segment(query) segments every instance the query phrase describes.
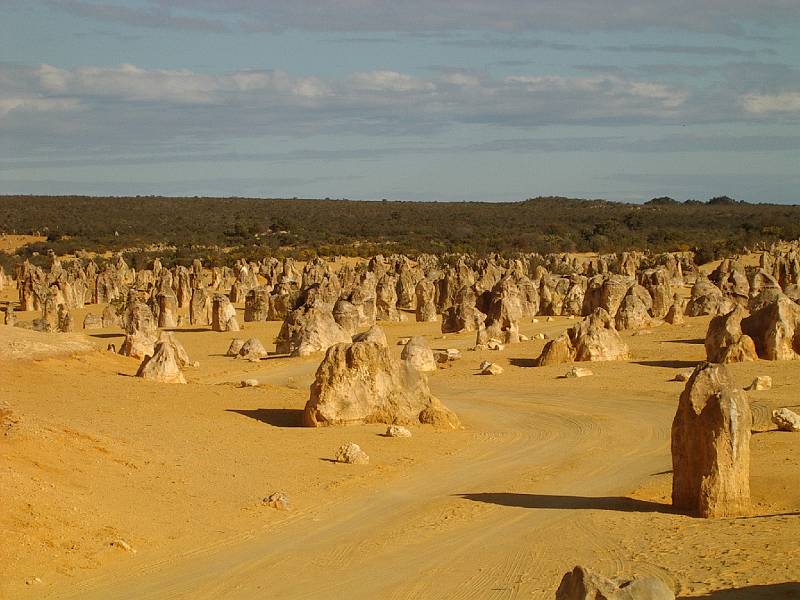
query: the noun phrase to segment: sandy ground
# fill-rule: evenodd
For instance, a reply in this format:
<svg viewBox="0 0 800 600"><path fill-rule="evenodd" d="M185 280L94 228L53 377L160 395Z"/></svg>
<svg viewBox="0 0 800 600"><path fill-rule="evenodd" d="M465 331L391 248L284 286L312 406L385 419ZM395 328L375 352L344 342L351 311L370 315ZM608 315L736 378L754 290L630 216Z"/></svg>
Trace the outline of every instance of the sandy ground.
<svg viewBox="0 0 800 600"><path fill-rule="evenodd" d="M298 359L275 357L254 364L223 356L232 336L257 336L271 349L280 323L248 323L239 335L186 327L175 334L201 368L186 371L187 386L150 383L133 377L139 361L106 352L105 345L122 341L119 330L94 330L86 337L0 330L0 399L8 403L0 436L0 598L146 599L151 598L551 598L562 574L578 563L612 574L656 573L672 581L681 596L729 600L800 597L800 435L768 431L752 436L753 516L705 521L670 512L669 428L683 384L670 381L676 372L703 360L707 318L695 318L686 327L660 326L651 335L625 336L635 357L628 363L591 363L592 378L561 379L567 367L532 368L544 342L523 342L500 352L471 352L474 334L441 336L437 324L386 324L392 348L400 335L424 334L434 347L462 348L463 359L429 377L434 392L461 417L466 429L452 433L415 427L413 439L384 439L381 425L312 429L296 427L320 356ZM750 394L759 423L766 424L771 407L799 405L798 363L760 362L730 366L742 386L761 373L773 376L774 389ZM338 445L357 441L372 458L369 466L342 465L330 461ZM573 323L567 318L523 324L523 333L557 333ZM278 489L290 495L292 511L268 508L261 500ZM32 339L50 349L28 357L7 350ZM500 376L477 376L477 365L485 358L499 363L506 371ZM258 389L236 386L246 376L260 380Z"/></svg>
<svg viewBox="0 0 800 600"><path fill-rule="evenodd" d="M0 251L3 251L12 254L27 244L45 241L46 237L42 236L22 235L0 234Z"/></svg>

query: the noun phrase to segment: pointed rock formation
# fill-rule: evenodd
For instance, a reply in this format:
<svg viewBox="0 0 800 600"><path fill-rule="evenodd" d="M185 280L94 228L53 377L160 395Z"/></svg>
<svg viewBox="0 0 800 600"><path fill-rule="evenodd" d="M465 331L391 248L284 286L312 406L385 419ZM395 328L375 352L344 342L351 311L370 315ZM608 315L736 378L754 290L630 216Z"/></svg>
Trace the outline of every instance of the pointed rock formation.
<svg viewBox="0 0 800 600"><path fill-rule="evenodd" d="M373 342L356 342L348 344L338 344L329 348L316 373L315 380L311 387L311 395L304 412L304 423L308 426L365 423L381 423L405 425L428 423L440 428L454 429L460 426L458 418L431 394L425 376L412 367L393 358L388 348Z"/></svg>
<svg viewBox="0 0 800 600"><path fill-rule="evenodd" d="M682 393L672 427L671 439L673 470L672 501L675 508L702 517L726 517L747 514L750 508L750 489L749 480L752 415L745 392L735 386L728 368L723 365L704 363L696 368Z"/></svg>

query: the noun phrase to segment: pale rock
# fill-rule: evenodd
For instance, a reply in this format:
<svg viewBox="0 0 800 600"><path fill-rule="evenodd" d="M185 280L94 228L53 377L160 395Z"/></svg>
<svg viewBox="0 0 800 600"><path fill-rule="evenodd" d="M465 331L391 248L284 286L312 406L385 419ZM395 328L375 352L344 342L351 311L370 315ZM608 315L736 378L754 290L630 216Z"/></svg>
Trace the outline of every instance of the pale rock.
<svg viewBox="0 0 800 600"><path fill-rule="evenodd" d="M800 415L784 407L773 411L772 414L772 420L777 426L779 430L790 432L800 432Z"/></svg>
<svg viewBox="0 0 800 600"><path fill-rule="evenodd" d="M369 464L369 456L363 451L359 445L351 442L343 445L337 450L335 457L336 461L342 463L364 465Z"/></svg>
<svg viewBox="0 0 800 600"><path fill-rule="evenodd" d="M402 438L408 438L412 437L411 431L407 428L402 426L396 425L391 425L386 429L385 437Z"/></svg>

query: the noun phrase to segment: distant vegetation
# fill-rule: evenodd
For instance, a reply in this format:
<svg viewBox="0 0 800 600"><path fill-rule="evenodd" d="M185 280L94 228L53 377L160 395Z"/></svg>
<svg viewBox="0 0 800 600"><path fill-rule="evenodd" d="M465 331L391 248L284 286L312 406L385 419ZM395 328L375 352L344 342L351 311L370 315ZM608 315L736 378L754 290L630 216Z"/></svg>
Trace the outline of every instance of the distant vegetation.
<svg viewBox="0 0 800 600"><path fill-rule="evenodd" d="M141 248L156 244L174 247L151 252L183 263L196 256L229 262L240 256L370 255L383 253L520 252L596 251L604 253L635 249L658 251L695 250L706 260L760 243L800 237L800 206L748 204L723 196L704 202L679 202L667 197L656 198L642 205L552 197L537 198L515 203L478 203L219 198L0 196L0 233L44 234L48 241L26 247L22 254L46 253L49 248L62 255L80 250L95 251ZM134 255L137 260L149 259L150 252Z"/></svg>

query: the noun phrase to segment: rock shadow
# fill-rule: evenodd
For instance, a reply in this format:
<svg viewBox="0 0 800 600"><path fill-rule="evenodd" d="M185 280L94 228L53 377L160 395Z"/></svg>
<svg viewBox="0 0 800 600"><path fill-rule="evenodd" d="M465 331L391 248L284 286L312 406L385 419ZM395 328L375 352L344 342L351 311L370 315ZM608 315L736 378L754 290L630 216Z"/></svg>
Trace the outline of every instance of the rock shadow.
<svg viewBox="0 0 800 600"><path fill-rule="evenodd" d="M537 359L533 358L509 358L509 362L512 366L528 368L537 366Z"/></svg>
<svg viewBox="0 0 800 600"><path fill-rule="evenodd" d="M682 368L693 368L703 361L671 360L648 360L644 361L632 361L632 364L635 364L645 366L667 368L673 368L677 369Z"/></svg>
<svg viewBox="0 0 800 600"><path fill-rule="evenodd" d="M670 340L666 340L667 343L684 344L705 345L705 338L697 338L695 339L684 339Z"/></svg>
<svg viewBox="0 0 800 600"><path fill-rule="evenodd" d="M800 599L800 583L796 582L786 582L777 584L757 585L713 591L701 596L692 596L696 600L779 600Z"/></svg>
<svg viewBox="0 0 800 600"><path fill-rule="evenodd" d="M624 497L592 497L496 492L458 494L459 497L473 501L514 507L544 509L581 510L589 509L628 512L649 512L676 513L670 505Z"/></svg>
<svg viewBox="0 0 800 600"><path fill-rule="evenodd" d="M127 335L123 332L118 333L103 333L89 334L90 337L101 339L109 339L123 337Z"/></svg>
<svg viewBox="0 0 800 600"><path fill-rule="evenodd" d="M302 418L304 410L298 409L260 408L258 409L226 409L226 412L231 412L239 414L276 427L286 428L303 427Z"/></svg>

